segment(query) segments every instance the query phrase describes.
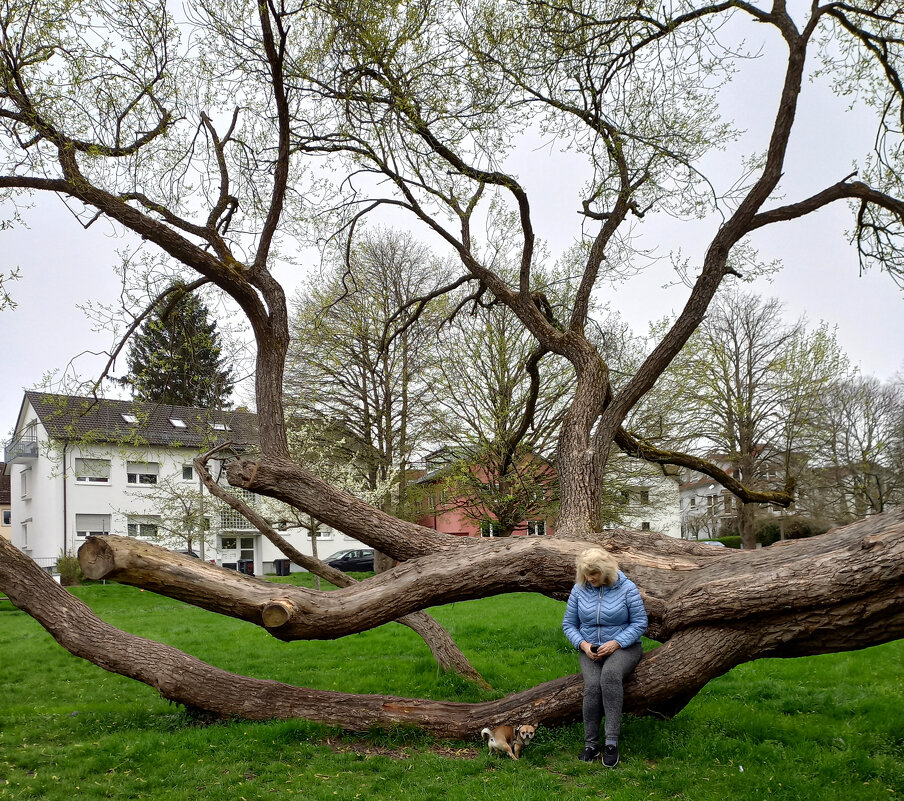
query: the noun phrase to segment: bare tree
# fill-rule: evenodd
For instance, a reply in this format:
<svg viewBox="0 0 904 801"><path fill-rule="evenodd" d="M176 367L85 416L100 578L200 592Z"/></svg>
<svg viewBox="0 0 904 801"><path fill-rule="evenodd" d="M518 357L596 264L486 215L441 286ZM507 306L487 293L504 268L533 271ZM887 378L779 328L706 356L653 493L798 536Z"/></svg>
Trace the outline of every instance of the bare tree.
<svg viewBox="0 0 904 801"><path fill-rule="evenodd" d="M0 192L56 192L89 221L102 214L229 295L247 316L257 344L256 394L262 455L227 465L230 484L280 499L404 563L368 582L325 593L257 582L120 537L93 538L79 552L85 574L132 583L261 625L282 639L339 637L438 603L529 590L563 599L571 585L573 558L591 541L611 549L643 591L654 637L665 643L642 660L628 689L630 710L672 715L710 679L744 660L864 647L904 635L904 517L894 511L826 537L745 554L720 553L691 543L618 531L598 536L602 480L614 446L657 463L681 465L707 473L747 502L790 503L787 494L752 490L698 457L657 448L630 435L622 425L699 326L744 237L770 224L790 222L840 199L858 204L854 235L864 257L901 276L897 242L904 210L893 142L903 93L897 70L904 11L873 3L813 3L799 23L780 0L763 9L751 2L653 4L544 2L361 4L203 3L189 7L196 35L183 49L162 0L72 2L9 0L0 9ZM362 215L376 207L409 213L458 258L462 274L425 298L465 285L509 308L544 350L571 362L576 382L557 441L561 537L492 542L449 537L407 522L329 485L290 458L283 405L283 375L290 328L284 293L272 271L293 235L318 224L353 234ZM579 680L570 677L491 704L459 705L383 697L346 699L225 674L169 648L134 638L103 624L1 540L0 587L76 654L155 686L167 697L230 716L301 715L351 726L410 721L443 734L463 735L525 709L547 724L579 715ZM586 332L592 295L615 253L630 247L629 227L654 208L680 215L716 206L722 215L681 312L631 377L615 388L607 363ZM823 65L843 91L854 86L879 108L884 131L875 171L830 182L810 197L775 202L809 61L820 40L828 43ZM584 266L568 308L555 308L535 281L536 241L528 192L502 159L528 125L537 125L589 163L588 181L574 201L586 233ZM703 155L731 139L713 95L735 64L717 33L728 16L768 34L786 59L784 80L767 115L774 121L760 159L741 163L733 192L721 199L701 177ZM506 280L479 242L478 223L505 209L518 226L517 280ZM343 207L317 217L317 178L340 176L321 196L340 199ZM303 166L322 166L306 185Z"/></svg>
<svg viewBox="0 0 904 801"><path fill-rule="evenodd" d="M835 340L825 326L809 331L802 319L788 325L782 321L783 306L777 299L764 299L749 293L734 291L717 297L704 321L681 355L672 364L674 401L685 410L686 426L703 452L714 452L744 484L761 490L782 485L789 494L793 491L819 426L820 395L845 366ZM755 548L755 503L741 503L735 514L743 548Z"/></svg>
<svg viewBox="0 0 904 801"><path fill-rule="evenodd" d="M381 486L386 493L377 503L387 512L398 513L405 503L405 482L413 452L424 447L425 438L432 436L433 416L426 398L436 354L432 333L442 316L436 302L413 318L399 312L429 288L440 285L444 272L431 252L407 233L379 228L362 235L350 252L330 268L327 275L311 280L298 299L298 307L292 323L292 339L285 382L287 408L291 419L321 428L324 448L331 442L340 462L359 466L362 487L372 494Z"/></svg>
<svg viewBox="0 0 904 801"><path fill-rule="evenodd" d="M891 382L884 384L877 379L854 374L827 387L821 395L821 443L813 468L807 477L804 500L830 521L845 522L885 511L889 506L904 502L904 468L900 459L903 435L901 424L904 401L900 386Z"/></svg>
<svg viewBox="0 0 904 801"><path fill-rule="evenodd" d="M491 516L494 536L508 536L529 517L546 516L556 504L558 493L553 460L556 437L574 377L567 362L547 357L508 307L500 305L477 306L459 314L446 328L437 357L437 380L432 383L430 403L443 415L443 441L452 459L439 480L448 492L447 506L455 503L466 516L479 523Z"/></svg>

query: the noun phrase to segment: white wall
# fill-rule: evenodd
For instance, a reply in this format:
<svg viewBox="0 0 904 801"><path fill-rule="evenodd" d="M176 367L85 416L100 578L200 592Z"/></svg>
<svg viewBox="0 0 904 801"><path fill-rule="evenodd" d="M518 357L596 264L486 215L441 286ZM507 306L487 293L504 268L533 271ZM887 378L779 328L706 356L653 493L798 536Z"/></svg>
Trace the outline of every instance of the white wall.
<svg viewBox="0 0 904 801"><path fill-rule="evenodd" d="M36 423L35 432L38 438L38 458L11 465L8 469L11 476L11 515L12 543L47 568L59 555L62 548L62 485L55 477L56 472L53 458L48 458L46 432L30 405L26 400L15 435L22 435L32 423ZM23 477L26 490L23 495Z"/></svg>
<svg viewBox="0 0 904 801"><path fill-rule="evenodd" d="M100 443L96 444L64 445L48 440L45 429L37 422L38 459L11 466L12 542L46 568L64 551L73 555L86 539L78 534L77 522L103 521L103 532L128 537L128 518L150 517L161 514L158 485L128 483L128 462L158 464L158 482L169 478L175 485L194 490L201 487L199 479L183 480L183 465L189 465L197 453L190 448L130 447ZM273 560L284 557L272 543L252 528L221 530L218 502L210 498L212 528L203 555L205 559L219 564L235 562L241 555L253 556L255 574L274 572ZM359 541L325 528L318 540L318 554L322 559L344 549L365 547ZM106 481L78 481L75 460L84 458L109 461L109 473ZM303 529L291 529L282 533L296 548L308 555L313 554L310 539ZM245 539L251 546L250 550L219 552L222 536ZM26 400L17 430L17 436L37 417ZM22 473L26 473L27 495L21 495ZM165 544L178 550L182 547L171 542ZM27 543L23 534L27 525ZM242 520L240 525L251 525Z"/></svg>
<svg viewBox="0 0 904 801"><path fill-rule="evenodd" d="M673 477L652 474L636 481L626 488L629 493L629 504L625 518L625 526L640 529L644 528L673 537L681 538L681 515L678 483ZM639 501L641 491L646 491L650 497L646 504Z"/></svg>

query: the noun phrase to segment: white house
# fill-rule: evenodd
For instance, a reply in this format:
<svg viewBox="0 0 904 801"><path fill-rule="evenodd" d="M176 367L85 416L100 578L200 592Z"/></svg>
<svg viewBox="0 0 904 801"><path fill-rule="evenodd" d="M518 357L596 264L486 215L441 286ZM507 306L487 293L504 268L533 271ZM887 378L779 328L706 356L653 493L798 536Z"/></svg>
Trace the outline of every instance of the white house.
<svg viewBox="0 0 904 801"><path fill-rule="evenodd" d="M607 464L607 472L603 487L603 529L626 527L643 531L651 531L677 538L681 537L681 525L678 470L672 466L662 466L630 457L620 452L614 453Z"/></svg>
<svg viewBox="0 0 904 801"><path fill-rule="evenodd" d="M732 523L736 520L740 502L731 492L709 476L694 471L684 470L680 487L680 499L682 536L689 539L707 539L721 536L723 524ZM759 484L771 490L779 490L784 485L783 472L776 458L759 465ZM736 475L735 469L724 454L710 453L706 457L729 475ZM786 512L780 507L763 504L757 506L758 514L780 516Z"/></svg>
<svg viewBox="0 0 904 801"><path fill-rule="evenodd" d="M682 536L679 496L679 483L677 471L670 467L664 469L659 466L633 459L623 458L615 466L615 484L619 487L617 501L619 522L611 524L642 530L648 530L678 538Z"/></svg>
<svg viewBox="0 0 904 801"><path fill-rule="evenodd" d="M89 535L106 533L144 538L177 550L185 550L188 539L180 540L179 524L173 525L172 500L178 505L190 502L198 509L197 555L226 567L252 567L255 574L275 572L274 561L284 556L243 517L207 494L191 463L194 457L220 442L230 442L238 453L256 448L257 417L250 412L209 410L136 402L78 397L30 391L25 394L12 439L5 449L6 472L11 480L10 528L12 543L47 569L53 569L60 554L74 554ZM322 558L340 550L365 547L356 540L322 526L318 539L318 554ZM281 532L293 545L304 553L312 554L310 539L302 528ZM256 502L253 494L229 488L252 502Z"/></svg>
<svg viewBox="0 0 904 801"><path fill-rule="evenodd" d="M11 508L11 486L10 477L5 474L5 464L0 461L0 537L11 540L11 517L12 513Z"/></svg>
<svg viewBox="0 0 904 801"><path fill-rule="evenodd" d="M680 488L682 536L689 539L707 539L719 536L722 523L736 519L736 497L711 477L695 472L688 472ZM727 467L730 474L733 468Z"/></svg>

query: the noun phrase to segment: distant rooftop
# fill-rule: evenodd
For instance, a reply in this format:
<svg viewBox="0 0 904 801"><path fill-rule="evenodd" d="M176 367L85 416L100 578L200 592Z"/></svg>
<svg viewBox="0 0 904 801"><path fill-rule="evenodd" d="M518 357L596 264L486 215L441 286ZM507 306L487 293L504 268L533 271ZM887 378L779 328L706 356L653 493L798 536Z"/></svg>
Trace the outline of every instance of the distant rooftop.
<svg viewBox="0 0 904 801"><path fill-rule="evenodd" d="M51 438L64 441L91 440L102 442L119 442L176 447L211 447L220 442L230 442L245 447L258 444L257 415L249 412L207 409L159 404L53 394L27 390L25 394Z"/></svg>

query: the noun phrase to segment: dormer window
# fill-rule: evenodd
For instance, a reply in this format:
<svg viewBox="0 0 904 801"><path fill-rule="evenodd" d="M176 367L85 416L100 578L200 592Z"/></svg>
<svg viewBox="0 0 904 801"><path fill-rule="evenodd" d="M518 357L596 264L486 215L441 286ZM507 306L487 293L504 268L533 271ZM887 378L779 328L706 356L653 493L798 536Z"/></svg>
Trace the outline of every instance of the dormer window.
<svg viewBox="0 0 904 801"><path fill-rule="evenodd" d="M121 416L126 423L133 424L137 423L137 419L136 415L123 413Z"/></svg>
<svg viewBox="0 0 904 801"><path fill-rule="evenodd" d="M211 424L212 430L223 431L231 431L230 427L225 423L221 422L215 422Z"/></svg>
<svg viewBox="0 0 904 801"><path fill-rule="evenodd" d="M170 422L174 428L181 429L185 429L186 425L185 421L177 418L170 418Z"/></svg>

